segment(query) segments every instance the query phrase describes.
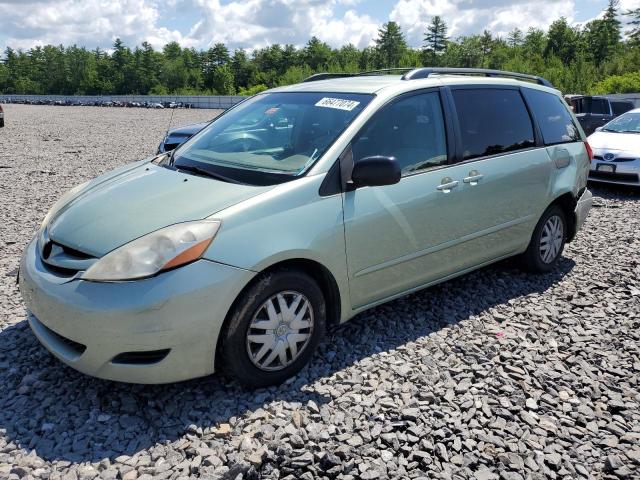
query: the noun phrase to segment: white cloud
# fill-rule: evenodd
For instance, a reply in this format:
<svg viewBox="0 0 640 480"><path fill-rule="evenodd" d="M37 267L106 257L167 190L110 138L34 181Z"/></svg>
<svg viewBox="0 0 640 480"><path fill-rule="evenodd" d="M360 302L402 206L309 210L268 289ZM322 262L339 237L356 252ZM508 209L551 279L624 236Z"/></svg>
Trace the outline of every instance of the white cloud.
<svg viewBox="0 0 640 480"><path fill-rule="evenodd" d="M377 32L378 22L366 14L360 14L351 8L341 16L336 15L335 5L354 5L354 0L334 0L330 1L312 0L239 0L224 4L217 0L197 0L196 4L203 13L203 19L187 38L205 47L213 43L220 42L245 48L257 48L275 43L301 45L307 42L310 36L314 35L333 46L339 46L349 42L362 48L371 43Z"/></svg>
<svg viewBox="0 0 640 480"><path fill-rule="evenodd" d="M154 1L144 0L86 0L82 1L66 0L54 0L52 1L14 2L0 1L0 16L4 32L0 32L0 45L5 44L14 48L29 48L35 45L54 44L70 45L75 44L93 46L110 47L116 37L120 37L128 44L135 44L147 39L157 48L172 40L183 41L183 36L179 31L157 26L160 14L158 5Z"/></svg>
<svg viewBox="0 0 640 480"><path fill-rule="evenodd" d="M497 0L478 2L471 0L398 0L388 17L401 25L409 43L414 46L421 45L427 25L435 15L441 16L449 27L448 35L454 38L458 36L481 33L485 29L489 30L495 35L505 36L510 31L517 27L524 31L531 27L546 29L552 21L564 15L571 23L575 13L575 2L570 0Z"/></svg>

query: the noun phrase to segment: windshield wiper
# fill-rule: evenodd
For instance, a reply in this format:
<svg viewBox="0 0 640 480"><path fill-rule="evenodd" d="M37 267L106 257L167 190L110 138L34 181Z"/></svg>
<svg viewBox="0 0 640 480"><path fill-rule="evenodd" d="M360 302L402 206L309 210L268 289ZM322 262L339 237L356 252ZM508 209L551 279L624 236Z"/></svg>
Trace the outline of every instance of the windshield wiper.
<svg viewBox="0 0 640 480"><path fill-rule="evenodd" d="M624 131L620 131L620 133L632 133L636 134L640 133L640 131L636 130L622 130Z"/></svg>
<svg viewBox="0 0 640 480"><path fill-rule="evenodd" d="M226 176L204 169L200 167L187 165L182 165L178 166L174 165L174 168L179 171L184 171L207 177L217 179L229 183L241 184L243 183L236 180Z"/></svg>

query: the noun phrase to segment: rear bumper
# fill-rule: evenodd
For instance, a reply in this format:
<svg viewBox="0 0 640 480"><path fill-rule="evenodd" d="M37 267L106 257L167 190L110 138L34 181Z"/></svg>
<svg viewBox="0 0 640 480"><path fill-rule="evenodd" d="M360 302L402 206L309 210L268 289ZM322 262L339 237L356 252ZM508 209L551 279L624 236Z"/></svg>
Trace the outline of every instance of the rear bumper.
<svg viewBox="0 0 640 480"><path fill-rule="evenodd" d="M579 231L584 223L593 204L593 199L592 194L587 188L585 190L577 202L576 207L574 212L576 221L575 230L576 232Z"/></svg>
<svg viewBox="0 0 640 480"><path fill-rule="evenodd" d="M126 282L101 283L60 277L49 271L43 264L32 241L27 248L21 262L19 276L20 289L25 303L30 312L29 323L36 337L58 359L77 370L92 376L124 382L152 384L180 381L213 373L217 338L227 312L240 291L253 276L253 272L205 260L201 260L148 279ZM146 354L161 351L156 361L141 364L133 362L121 363L115 358L124 353Z"/></svg>

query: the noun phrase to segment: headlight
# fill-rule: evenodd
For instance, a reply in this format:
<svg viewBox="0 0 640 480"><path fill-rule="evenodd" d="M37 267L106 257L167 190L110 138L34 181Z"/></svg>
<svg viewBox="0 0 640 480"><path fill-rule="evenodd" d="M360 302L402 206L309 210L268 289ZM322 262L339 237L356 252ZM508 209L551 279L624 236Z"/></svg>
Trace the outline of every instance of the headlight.
<svg viewBox="0 0 640 480"><path fill-rule="evenodd" d="M151 276L161 271L177 267L196 260L202 256L214 238L220 226L220 220L204 220L183 223L170 226L148 234L118 248L107 254L91 266L83 275L85 280L104 281L132 280Z"/></svg>

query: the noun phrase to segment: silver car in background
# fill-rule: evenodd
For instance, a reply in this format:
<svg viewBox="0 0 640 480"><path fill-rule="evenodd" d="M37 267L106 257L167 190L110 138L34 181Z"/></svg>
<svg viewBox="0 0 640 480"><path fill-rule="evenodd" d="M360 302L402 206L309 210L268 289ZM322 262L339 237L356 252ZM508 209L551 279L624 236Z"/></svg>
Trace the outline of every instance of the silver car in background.
<svg viewBox="0 0 640 480"><path fill-rule="evenodd" d="M589 175L590 181L640 186L640 108L630 111L616 118L602 127L588 137L588 141L593 150L594 160L591 164Z"/></svg>

